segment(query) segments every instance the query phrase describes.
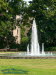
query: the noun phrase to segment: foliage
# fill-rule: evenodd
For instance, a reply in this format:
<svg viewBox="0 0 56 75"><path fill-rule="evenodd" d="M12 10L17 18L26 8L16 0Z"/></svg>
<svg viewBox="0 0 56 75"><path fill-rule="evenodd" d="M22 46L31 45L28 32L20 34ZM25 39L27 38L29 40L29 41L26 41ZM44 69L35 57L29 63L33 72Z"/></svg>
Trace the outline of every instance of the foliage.
<svg viewBox="0 0 56 75"><path fill-rule="evenodd" d="M43 42L47 44L54 44L55 46L56 42L56 1L54 0L46 0L48 1L42 0L34 0L30 2L29 8L27 13L30 15L28 16L35 17L37 25L38 25L38 31L40 35L39 34L40 42Z"/></svg>
<svg viewBox="0 0 56 75"><path fill-rule="evenodd" d="M48 47L44 49L47 51L56 51L56 47Z"/></svg>
<svg viewBox="0 0 56 75"><path fill-rule="evenodd" d="M21 41L20 50L23 51L21 50L26 51L29 39L29 38L25 36L26 37L22 37Z"/></svg>
<svg viewBox="0 0 56 75"><path fill-rule="evenodd" d="M12 34L12 31L15 27L16 19L16 15L18 15L22 13L22 11L23 13L22 8L24 8L24 2L21 0L0 0L0 39L3 39L1 40L0 40L0 44L2 41L2 45L0 46L3 46L3 48L9 45L10 47L10 44L13 44L15 40L15 39ZM3 45L4 43L4 46Z"/></svg>

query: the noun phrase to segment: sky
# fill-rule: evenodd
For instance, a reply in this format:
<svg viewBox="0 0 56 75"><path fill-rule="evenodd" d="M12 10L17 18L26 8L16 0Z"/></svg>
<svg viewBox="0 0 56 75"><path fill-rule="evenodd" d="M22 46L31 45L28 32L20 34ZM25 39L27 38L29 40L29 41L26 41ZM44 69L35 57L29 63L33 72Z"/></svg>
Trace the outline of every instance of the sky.
<svg viewBox="0 0 56 75"><path fill-rule="evenodd" d="M31 0L23 0L26 1L29 5L28 1L33 1Z"/></svg>
<svg viewBox="0 0 56 75"><path fill-rule="evenodd" d="M26 1L33 1L31 0L23 0Z"/></svg>

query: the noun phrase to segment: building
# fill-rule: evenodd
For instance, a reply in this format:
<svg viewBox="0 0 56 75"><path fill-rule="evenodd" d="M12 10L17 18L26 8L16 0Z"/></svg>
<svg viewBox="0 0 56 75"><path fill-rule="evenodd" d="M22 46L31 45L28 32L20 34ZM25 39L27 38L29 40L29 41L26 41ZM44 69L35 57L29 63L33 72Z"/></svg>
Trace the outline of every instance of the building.
<svg viewBox="0 0 56 75"><path fill-rule="evenodd" d="M15 37L15 41L17 44L20 44L20 41L21 41L21 29L20 29L20 26L18 26L16 25L16 28L13 30L13 35ZM18 15L16 15L16 23L18 19L20 19L22 17ZM16 24L17 24L17 23Z"/></svg>

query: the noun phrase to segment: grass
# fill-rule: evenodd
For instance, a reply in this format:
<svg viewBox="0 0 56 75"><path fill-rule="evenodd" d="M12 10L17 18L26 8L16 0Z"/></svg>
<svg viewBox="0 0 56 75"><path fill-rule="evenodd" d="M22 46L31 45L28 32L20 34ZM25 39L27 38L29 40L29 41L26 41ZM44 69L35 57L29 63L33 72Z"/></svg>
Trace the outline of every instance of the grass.
<svg viewBox="0 0 56 75"><path fill-rule="evenodd" d="M0 59L0 75L56 75L56 60L54 59Z"/></svg>

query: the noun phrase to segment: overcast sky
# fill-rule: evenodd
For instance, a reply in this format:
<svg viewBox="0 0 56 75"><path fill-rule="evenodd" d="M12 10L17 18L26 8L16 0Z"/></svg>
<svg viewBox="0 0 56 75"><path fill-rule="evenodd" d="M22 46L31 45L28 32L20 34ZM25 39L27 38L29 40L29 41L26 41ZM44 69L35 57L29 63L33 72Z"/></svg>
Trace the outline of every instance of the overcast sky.
<svg viewBox="0 0 56 75"><path fill-rule="evenodd" d="M31 0L23 0L26 1L33 1Z"/></svg>
<svg viewBox="0 0 56 75"><path fill-rule="evenodd" d="M31 0L23 0L26 1L28 4L28 1L33 1Z"/></svg>

